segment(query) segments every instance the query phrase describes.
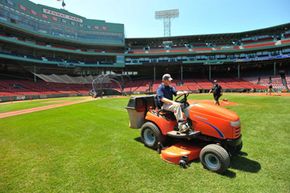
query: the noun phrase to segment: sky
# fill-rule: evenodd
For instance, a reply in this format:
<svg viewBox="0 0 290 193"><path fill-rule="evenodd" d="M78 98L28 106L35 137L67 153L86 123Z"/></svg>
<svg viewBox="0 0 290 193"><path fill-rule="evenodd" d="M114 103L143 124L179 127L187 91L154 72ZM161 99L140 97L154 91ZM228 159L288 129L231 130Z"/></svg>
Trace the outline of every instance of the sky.
<svg viewBox="0 0 290 193"><path fill-rule="evenodd" d="M125 35L127 38L140 37L162 37L164 33L163 28L163 20L155 20L155 11L175 9L179 9L179 17L172 20L171 29L171 36L227 33L248 31L288 23L290 22L290 0L101 0L65 0L66 5L65 9L70 12L74 13L89 19L105 20L106 22L117 23L121 23L125 25ZM49 6L56 8L62 8L61 1L53 0L31 0L32 2Z"/></svg>

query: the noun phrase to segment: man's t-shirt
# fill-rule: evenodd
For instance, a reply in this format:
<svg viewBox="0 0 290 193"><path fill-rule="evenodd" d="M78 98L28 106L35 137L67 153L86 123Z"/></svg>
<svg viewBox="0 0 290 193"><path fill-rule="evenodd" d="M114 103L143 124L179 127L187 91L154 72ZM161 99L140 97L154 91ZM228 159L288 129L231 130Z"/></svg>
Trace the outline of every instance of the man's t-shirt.
<svg viewBox="0 0 290 193"><path fill-rule="evenodd" d="M173 100L173 95L176 96L177 92L175 88L171 86L166 86L163 84L162 84L158 87L157 92L157 101L159 106L161 107L163 104L164 103L160 100L163 98L166 98L170 100Z"/></svg>
<svg viewBox="0 0 290 193"><path fill-rule="evenodd" d="M220 95L221 93L222 87L220 85L216 84L215 84L212 89L213 94L216 95Z"/></svg>

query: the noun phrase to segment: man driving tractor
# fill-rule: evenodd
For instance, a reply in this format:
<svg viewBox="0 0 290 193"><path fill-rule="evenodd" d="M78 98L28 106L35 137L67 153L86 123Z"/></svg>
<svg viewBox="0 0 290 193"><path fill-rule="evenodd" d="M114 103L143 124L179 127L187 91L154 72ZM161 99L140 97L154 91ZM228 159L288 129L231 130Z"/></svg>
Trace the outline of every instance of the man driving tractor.
<svg viewBox="0 0 290 193"><path fill-rule="evenodd" d="M188 94L187 93L186 91L176 91L176 89L170 85L172 80L173 80L170 74L164 74L162 77L162 82L158 88L157 91L157 100L158 104L162 109L173 112L176 118L178 124L178 128L180 133L184 133L188 131L190 127L189 126L184 119L183 113L182 110L181 103L180 103L173 101L173 95L175 96L184 94Z"/></svg>

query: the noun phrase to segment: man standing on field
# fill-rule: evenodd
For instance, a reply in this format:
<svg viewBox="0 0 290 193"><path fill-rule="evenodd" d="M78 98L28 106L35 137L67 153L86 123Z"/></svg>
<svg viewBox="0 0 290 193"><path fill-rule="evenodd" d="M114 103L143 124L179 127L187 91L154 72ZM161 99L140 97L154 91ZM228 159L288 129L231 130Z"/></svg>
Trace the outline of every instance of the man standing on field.
<svg viewBox="0 0 290 193"><path fill-rule="evenodd" d="M214 80L213 82L213 86L211 90L208 92L211 93L212 91L214 99L216 105L220 105L219 100L220 96L222 96L222 87L218 84L217 80Z"/></svg>

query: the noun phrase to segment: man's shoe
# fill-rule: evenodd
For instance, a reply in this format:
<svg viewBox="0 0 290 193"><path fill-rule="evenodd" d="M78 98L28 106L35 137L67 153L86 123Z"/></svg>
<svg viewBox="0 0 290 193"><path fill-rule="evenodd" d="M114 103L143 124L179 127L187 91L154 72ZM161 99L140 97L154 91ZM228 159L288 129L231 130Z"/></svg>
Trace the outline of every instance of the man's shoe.
<svg viewBox="0 0 290 193"><path fill-rule="evenodd" d="M183 122L178 124L178 128L180 133L186 133L190 128L191 127L187 124L189 123L185 123Z"/></svg>

